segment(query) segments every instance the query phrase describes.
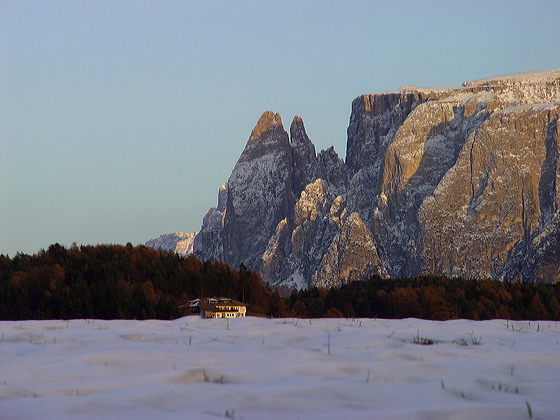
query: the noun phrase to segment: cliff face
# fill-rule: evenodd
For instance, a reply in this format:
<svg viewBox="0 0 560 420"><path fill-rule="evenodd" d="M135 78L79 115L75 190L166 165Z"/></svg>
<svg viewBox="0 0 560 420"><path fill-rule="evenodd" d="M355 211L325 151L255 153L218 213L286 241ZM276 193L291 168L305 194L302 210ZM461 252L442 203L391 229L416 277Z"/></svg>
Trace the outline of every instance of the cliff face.
<svg viewBox="0 0 560 420"><path fill-rule="evenodd" d="M235 266L242 263L261 272L264 281L289 287L334 286L374 274L382 276L404 276L431 274L522 281L555 282L560 280L560 165L559 161L560 69L500 77L465 83L457 89L418 89L410 86L391 93L360 96L353 101L348 132L346 163L341 160L332 148L317 154L300 117L293 118L289 137L278 115L266 111L256 125L222 195L218 208L210 210L195 241L195 251L203 258L217 258Z"/></svg>
<svg viewBox="0 0 560 420"><path fill-rule="evenodd" d="M558 212L558 194L556 178L558 174L558 147L557 143L559 104L548 106L527 106L496 110L473 132L466 136L464 144L459 151L455 165L447 172L435 191L421 203L418 215L419 225L423 234L421 245L421 271L464 276L471 273L476 277L515 277L508 267L517 252L528 255L534 239L545 231L551 224L553 216Z"/></svg>
<svg viewBox="0 0 560 420"><path fill-rule="evenodd" d="M559 175L558 142L560 99L560 71L555 71L510 76L466 83L459 89L433 91L404 89L400 94L389 94L392 104L389 111L379 96L358 98L354 103L349 132L347 161L350 172L355 174L351 181L351 210L360 212L375 238L383 263L391 276L430 274L531 281L558 281L551 266L560 266L560 261L552 263L558 229L552 226L560 198L557 180ZM537 274L542 269L531 270L524 266L534 260L547 260L547 275ZM384 122L367 130L355 129L363 125L352 121L376 121Z"/></svg>

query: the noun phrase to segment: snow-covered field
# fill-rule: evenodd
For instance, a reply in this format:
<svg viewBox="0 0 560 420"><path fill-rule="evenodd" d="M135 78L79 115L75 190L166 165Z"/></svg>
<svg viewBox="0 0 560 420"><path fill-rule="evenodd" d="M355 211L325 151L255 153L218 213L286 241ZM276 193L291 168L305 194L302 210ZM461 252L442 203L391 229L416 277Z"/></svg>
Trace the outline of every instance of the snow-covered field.
<svg viewBox="0 0 560 420"><path fill-rule="evenodd" d="M560 419L560 323L551 321L530 322L497 320L480 322L461 320L438 322L413 319L397 320L365 319L320 319L313 320L248 318L229 320L205 320L194 316L171 321L95 320L0 322L0 418L67 419L73 418L281 419ZM417 343L435 341L430 345Z"/></svg>

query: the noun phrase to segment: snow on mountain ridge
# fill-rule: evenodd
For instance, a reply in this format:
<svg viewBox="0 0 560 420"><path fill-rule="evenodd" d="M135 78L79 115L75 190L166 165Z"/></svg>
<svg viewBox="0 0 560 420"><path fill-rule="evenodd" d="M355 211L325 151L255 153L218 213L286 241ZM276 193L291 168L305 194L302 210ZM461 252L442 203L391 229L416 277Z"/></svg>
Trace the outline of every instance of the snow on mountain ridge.
<svg viewBox="0 0 560 420"><path fill-rule="evenodd" d="M494 82L498 81L503 82L514 81L528 84L531 83L537 83L558 81L560 78L560 69L551 69L549 70L543 70L517 73L513 74L489 77L473 81L464 82L461 86L468 87L478 85L490 82Z"/></svg>
<svg viewBox="0 0 560 420"><path fill-rule="evenodd" d="M169 234L163 234L156 239L148 240L145 245L152 248L174 252L181 255L186 255L193 254L194 240L198 232L191 232L189 233L181 232Z"/></svg>
<svg viewBox="0 0 560 420"><path fill-rule="evenodd" d="M489 91L496 95L498 99L509 101L511 103L551 103L560 101L560 69L553 70L521 73L510 75L493 77L470 82L463 83L463 88L472 90L474 92L482 90Z"/></svg>

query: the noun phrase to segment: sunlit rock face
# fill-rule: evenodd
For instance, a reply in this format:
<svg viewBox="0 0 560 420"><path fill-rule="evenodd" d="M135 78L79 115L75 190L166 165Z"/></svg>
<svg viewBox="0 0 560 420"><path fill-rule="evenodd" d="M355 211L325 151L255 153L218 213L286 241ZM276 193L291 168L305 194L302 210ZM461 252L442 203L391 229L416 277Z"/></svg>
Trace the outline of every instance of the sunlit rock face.
<svg viewBox="0 0 560 420"><path fill-rule="evenodd" d="M422 202L419 213L419 225L423 234L421 245L421 270L444 274L482 277L502 277L510 279L517 277L509 266L518 252L529 254L534 239L550 226L554 216L558 211L558 194L556 178L558 174L558 150L557 139L560 104L542 107L537 105L510 107L495 110L471 133L467 136L457 156L455 165L445 175L434 192Z"/></svg>
<svg viewBox="0 0 560 420"><path fill-rule="evenodd" d="M219 259L236 266L242 263L260 272L265 283L286 287L335 286L376 274L382 277L430 274L522 281L555 282L560 280L559 147L560 69L499 77L464 83L461 88L427 89L406 87L394 92L360 96L353 101L348 132L346 162L340 159L333 148L318 153L306 133L302 118L295 117L287 134L277 113L265 112L258 121L222 193L218 207L210 209L195 240L194 251L203 258Z"/></svg>
<svg viewBox="0 0 560 420"><path fill-rule="evenodd" d="M558 271L550 267L557 233L554 221L558 214L558 141L560 102L560 70L551 71L509 76L465 83L460 89L428 90L403 89L398 99L391 93L393 111L379 105L379 112L370 117L374 105L357 107L356 102L369 104L365 97L356 99L348 140L349 146L347 161L351 173L349 211L359 211L372 233L386 268L391 276L429 274L531 281L559 281ZM360 131L352 121L383 121L383 126ZM547 261L546 269L538 269L537 261ZM370 160L359 155L370 152ZM533 269L522 267L532 261Z"/></svg>

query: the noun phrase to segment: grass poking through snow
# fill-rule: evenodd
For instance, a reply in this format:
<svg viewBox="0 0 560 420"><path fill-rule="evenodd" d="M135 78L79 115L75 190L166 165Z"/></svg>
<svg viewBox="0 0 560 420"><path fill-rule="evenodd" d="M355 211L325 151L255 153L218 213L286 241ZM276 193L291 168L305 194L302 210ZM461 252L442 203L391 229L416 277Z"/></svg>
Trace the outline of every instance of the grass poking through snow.
<svg viewBox="0 0 560 420"><path fill-rule="evenodd" d="M414 344L423 345L433 345L437 343L438 342L437 340L426 337L421 337L418 329L417 334L417 335L413 337L411 342Z"/></svg>

